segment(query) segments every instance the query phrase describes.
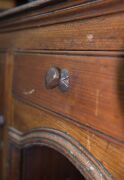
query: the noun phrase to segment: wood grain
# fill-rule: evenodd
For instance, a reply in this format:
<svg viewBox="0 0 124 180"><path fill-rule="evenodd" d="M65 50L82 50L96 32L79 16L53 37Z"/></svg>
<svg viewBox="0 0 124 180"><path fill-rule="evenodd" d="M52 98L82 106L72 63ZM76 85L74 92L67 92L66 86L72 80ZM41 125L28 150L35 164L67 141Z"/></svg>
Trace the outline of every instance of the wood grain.
<svg viewBox="0 0 124 180"><path fill-rule="evenodd" d="M3 115L3 103L4 89L4 62L5 56L4 58L4 53L0 53L0 115Z"/></svg>
<svg viewBox="0 0 124 180"><path fill-rule="evenodd" d="M11 180L15 179L16 180L20 180L20 179L22 175L20 171L21 169L21 161L22 163L21 154L21 149L18 148L13 145L13 144L8 142L8 150L7 154L8 152L7 156L8 160L7 163L8 161L8 166L6 168L6 177L4 177L4 179Z"/></svg>
<svg viewBox="0 0 124 180"><path fill-rule="evenodd" d="M29 49L46 50L44 49L53 50L120 50L124 50L124 24L122 19L124 18L124 13L120 13L120 14L111 15L103 17L94 18L88 19L72 22L60 24L53 25L34 29L30 29L26 30L13 32L4 34L0 32L0 48L7 48L11 47L15 49Z"/></svg>
<svg viewBox="0 0 124 180"><path fill-rule="evenodd" d="M3 32L13 30L14 30L32 27L36 27L53 24L77 20L82 19L90 18L99 16L103 16L103 15L116 13L120 12L124 12L124 1L122 0L110 0L104 1L106 0L97 1L99 0L94 0L91 2L82 0L78 1L77 0L77 5L72 1L64 1L65 7L63 7L62 1L54 1L49 0L45 1L30 3L19 8L16 8L0 15L1 20L2 24L0 25L2 33ZM41 7L40 12L39 14L34 13L33 15L31 10L31 16L29 11L28 15L23 15L23 11L29 9L34 9L36 13L37 11L37 6ZM47 11L45 13L44 10L43 6L45 6L49 7ZM56 6L55 7L53 5L53 10L50 8L51 4ZM13 15L17 17L13 19ZM71 3L70 7L68 7L70 3ZM56 3L57 4L57 8L56 5Z"/></svg>
<svg viewBox="0 0 124 180"><path fill-rule="evenodd" d="M111 143L101 138L100 138L93 133L88 130L82 129L68 122L63 118L57 115L58 114L54 115L50 112L37 109L27 105L24 103L14 100L14 124L11 126L22 132L26 132L31 130L32 129L45 127L47 128L51 128L62 131L70 135L83 145L83 146L87 148L90 153L103 164L112 175L115 179L122 180L124 177L123 169L124 167L124 150L123 146L118 146L117 144Z"/></svg>
<svg viewBox="0 0 124 180"><path fill-rule="evenodd" d="M12 91L11 93L12 85L13 68L13 52L12 50L8 50L5 54L5 58L4 60L5 66L4 77L5 75L4 82L4 115L5 123L3 133L3 139L4 143L3 150L3 158L2 156L3 166L2 177L3 180L7 178L8 174L7 175L8 161L8 156L9 158L8 149L8 128L13 118L13 108Z"/></svg>
<svg viewBox="0 0 124 180"><path fill-rule="evenodd" d="M124 126L124 116L123 112L124 104L123 105L124 97L123 89L124 82L123 73L124 61L123 57L86 56L58 55L45 55L19 54L15 55L14 68L14 77L13 92L16 97L26 101L27 103L31 103L33 105L38 105L39 107L43 107L57 113L72 119L72 123L74 121L97 130L112 137L118 141L123 142L124 136L123 128ZM60 69L65 68L69 71L70 77L70 87L69 92L63 93L57 88L50 90L46 89L45 84L45 77L48 69L53 66L60 68Z"/></svg>
<svg viewBox="0 0 124 180"><path fill-rule="evenodd" d="M16 163L16 158L20 161L18 154L14 148L10 147L13 152L12 157L8 152L8 128L12 127L25 133L35 128L51 128L65 133L76 139L82 145L98 160L103 164L108 171L112 174L115 179L120 180L124 180L124 134L123 130L124 126L124 38L124 0L76 0L61 1L53 0L41 0L0 14L0 52L4 51L8 53L4 57L6 63L5 74L4 105L4 115L6 122L4 133L3 174L3 179L10 178L9 174L7 174L8 156L12 161L14 166L11 167L17 178L21 178L18 172L19 167ZM66 93L62 93L57 89L49 91L45 89L44 82L45 74L49 67L54 65L68 69L70 73L70 90ZM16 75L13 80L13 56L15 56L14 73ZM12 96L12 81L14 80L13 92L15 97ZM0 61L4 56L0 54ZM31 91L33 89L36 91Z"/></svg>
<svg viewBox="0 0 124 180"><path fill-rule="evenodd" d="M11 143L19 149L25 150L28 146L30 150L33 150L33 146L37 145L42 150L43 145L44 146L48 146L46 147L51 148L58 152L67 158L75 167L82 175L84 177L87 179L93 179L98 180L100 179L105 180L109 180L113 179L112 176L98 160L89 153L85 147L81 145L81 144L68 134L65 132L50 128L41 128L33 129L24 133L21 132L14 128L9 128L9 138ZM24 174L28 174L25 171L25 167L24 170ZM47 159L47 163L49 163L49 159ZM25 161L26 157L25 157L24 162L25 164ZM56 172L56 169L53 170ZM32 175L35 176L35 174Z"/></svg>
<svg viewBox="0 0 124 180"><path fill-rule="evenodd" d="M0 116L3 116L4 110L4 62L5 58L4 53L0 52ZM3 149L3 125L1 126L0 124L0 168L2 172L2 163ZM0 180L2 177L2 173L0 173Z"/></svg>

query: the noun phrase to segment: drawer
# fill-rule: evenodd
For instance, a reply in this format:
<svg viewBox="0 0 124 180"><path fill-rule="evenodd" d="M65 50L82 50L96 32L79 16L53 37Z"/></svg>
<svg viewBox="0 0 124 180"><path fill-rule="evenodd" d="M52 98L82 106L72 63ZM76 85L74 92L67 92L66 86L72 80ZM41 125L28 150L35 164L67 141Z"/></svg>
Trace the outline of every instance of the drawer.
<svg viewBox="0 0 124 180"><path fill-rule="evenodd" d="M16 53L14 60L14 67L13 90L13 95L23 101L39 108L41 107L46 108L51 111L67 117L70 121L78 123L79 125L83 125L99 131L119 141L123 141L124 137L124 133L123 129L124 125L124 115L123 111L124 107L124 76L123 72L124 66L124 61L123 57L104 56L100 55L96 56L80 55L41 54L30 54ZM58 86L52 89L46 88L46 82L45 78L48 71L52 67L56 67L60 69L60 70L65 69L69 72L69 86L68 90L63 92Z"/></svg>

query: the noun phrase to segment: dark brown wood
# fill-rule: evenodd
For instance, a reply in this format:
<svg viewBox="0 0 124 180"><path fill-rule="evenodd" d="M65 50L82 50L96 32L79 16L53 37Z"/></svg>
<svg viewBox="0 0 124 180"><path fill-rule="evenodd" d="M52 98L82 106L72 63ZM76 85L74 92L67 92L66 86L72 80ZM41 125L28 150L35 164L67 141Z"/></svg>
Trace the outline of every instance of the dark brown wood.
<svg viewBox="0 0 124 180"><path fill-rule="evenodd" d="M2 12L9 9L9 8L13 8L15 5L15 0L1 0L0 3L0 11Z"/></svg>
<svg viewBox="0 0 124 180"><path fill-rule="evenodd" d="M4 77L4 118L5 122L3 132L3 142L4 140L3 147L3 156L2 154L3 168L1 173L2 175L2 180L6 180L8 175L7 173L8 163L8 144L9 146L8 139L8 129L10 125L10 122L12 122L13 112L13 108L12 91L11 93L12 86L12 82L13 66L13 56L12 51L8 50L7 52L4 52L4 65L5 63L4 75L5 79ZM9 175L8 179L10 177Z"/></svg>
<svg viewBox="0 0 124 180"><path fill-rule="evenodd" d="M0 14L0 54L5 53L4 59L6 66L5 70L4 109L4 117L6 122L4 132L3 171L3 180L8 176L8 180L14 176L13 180L22 180L22 171L27 169L30 170L29 164L33 161L29 156L25 157L25 154L32 150L32 156L37 158L35 151L32 147L29 151L26 151L26 142L33 143L43 142L53 148L70 160L75 167L84 175L86 179L100 179L101 172L107 179L111 179L110 173L114 179L120 180L124 180L124 135L123 131L124 123L124 90L124 70L124 25L123 21L124 17L124 0L76 0L61 1L53 0L41 0ZM70 74L70 88L68 92L62 93L58 88L51 90L46 89L44 83L45 74L50 66L55 64L61 68L67 68ZM58 141L58 134L50 134L47 143L42 135L34 130L42 128L52 130L58 133L62 132L65 136L59 137L61 141ZM95 170L89 172L88 160L96 166ZM68 136L79 144L77 146L74 141L67 141ZM8 140L8 130L11 126L11 134L9 131L10 140ZM14 60L14 80L13 77L13 56ZM12 80L14 84L12 96ZM7 169L9 161L9 174ZM21 165L27 164L23 169ZM33 132L36 138L32 137ZM62 150L67 148L67 152ZM9 148L10 155L8 152L8 144ZM57 144L53 143L55 139ZM80 170L81 166L85 167Z"/></svg>
<svg viewBox="0 0 124 180"><path fill-rule="evenodd" d="M123 71L124 63L123 57L86 56L79 56L51 55L42 55L18 54L15 56L14 69L14 77L13 92L16 97L26 101L28 103L32 103L32 105L37 105L48 109L59 114L66 116L75 121L86 126L88 126L108 135L121 142L123 142L124 137L123 128L123 121L124 117L123 110L124 106L123 105L124 98L123 89L124 80L122 75ZM67 93L62 93L59 88L48 90L45 85L45 78L47 70L53 66L60 68L60 69L65 68L69 71L70 81L70 87Z"/></svg>
<svg viewBox="0 0 124 180"><path fill-rule="evenodd" d="M4 119L3 115L4 111L3 113L4 109L4 102L3 104L4 98L4 62L5 56L4 58L4 53L0 52L0 169L2 172L2 162L3 158L2 160L3 152L3 131ZM0 180L2 177L2 173L0 173Z"/></svg>
<svg viewBox="0 0 124 180"><path fill-rule="evenodd" d="M7 158L8 165L7 168L7 180L13 180L13 179L17 180L21 180L22 172L21 173L22 157L22 153L20 148L18 148L11 143L9 143L9 147L8 150L9 150Z"/></svg>
<svg viewBox="0 0 124 180"><path fill-rule="evenodd" d="M4 89L4 59L5 61L4 53L0 53L0 115L3 115L3 103Z"/></svg>
<svg viewBox="0 0 124 180"><path fill-rule="evenodd" d="M90 3L87 1L82 0L82 4L81 1L80 1L76 3L80 5L75 5L75 3L71 3L71 7L73 4L73 8L66 7L63 9L60 5L59 7L59 2L63 2L61 0L59 1L50 0L44 1L44 0L40 2L36 2L29 4L25 5L19 8L15 8L15 9L11 11L11 10L2 14L2 12L0 18L5 20L5 24L3 21L1 28L2 33L3 31L7 31L20 29L32 27L48 25L58 23L70 21L75 20L88 18L109 14L120 12L124 12L124 1L122 0L109 0L107 1L103 0L101 1L95 0ZM51 13L50 8L49 8L47 12L41 13L37 15L32 14L30 18L30 13L27 17L20 18L21 14L19 14L20 16L11 22L9 21L11 20L8 21L8 16L10 17L16 14L18 15L18 12L22 12L25 10L32 8L36 11L37 6L40 6L41 4L41 11L42 9L42 5L45 4L49 5L49 3L57 3L57 9L55 6L55 8ZM7 22L6 21L6 17L7 19L8 22ZM68 7L68 3L67 1L67 5ZM76 16L74 15L77 14ZM54 10L54 14L53 12Z"/></svg>
<svg viewBox="0 0 124 180"><path fill-rule="evenodd" d="M4 128L0 127L0 169L2 172L3 169L2 162L3 158L2 160L3 148L3 129ZM0 178L2 178L2 173L0 173Z"/></svg>
<svg viewBox="0 0 124 180"><path fill-rule="evenodd" d="M94 179L99 180L100 178L104 180L104 179L108 180L112 179L112 177L102 165L78 142L66 133L53 129L45 128L41 128L35 129L29 132L27 132L23 134L15 129L14 128L10 128L9 135L10 139L13 143L13 144L17 145L23 149L27 148L28 146L30 147L34 145L38 145L51 147L52 148L61 153L69 159L79 171L86 179ZM28 172L25 172L26 168L27 167L24 167L24 174L23 178L25 179L27 176L26 180L30 177ZM16 171L14 167L12 173ZM15 178L17 176L13 175L12 178ZM26 160L24 160L24 166L25 166ZM47 159L46 163L49 162ZM58 170L61 172L61 169ZM34 173L33 176L35 176L36 177ZM25 149L24 152L25 154ZM12 158L15 159L17 158ZM40 174L38 177L39 178ZM45 176L40 176L43 177Z"/></svg>
<svg viewBox="0 0 124 180"><path fill-rule="evenodd" d="M65 23L42 27L40 29L39 25L38 28L33 29L29 29L21 31L12 32L11 35L8 33L3 34L2 32L0 35L0 48L8 48L12 47L15 49L29 49L46 50L44 49L51 50L108 50L124 50L124 44L123 46L124 39L124 35L123 33L124 29L124 25L122 20L124 17L124 13L120 13L120 14L111 15L103 17L93 18L72 22ZM29 42L31 43L26 43Z"/></svg>
<svg viewBox="0 0 124 180"><path fill-rule="evenodd" d="M71 164L69 160L64 157L64 156L53 149L48 147L35 145L31 147L24 148L23 153L23 160L24 158L23 167L23 179L26 180L42 180L40 179L49 180L63 180L68 179L73 180L77 179L80 180L84 180L84 178L76 168Z"/></svg>
<svg viewBox="0 0 124 180"><path fill-rule="evenodd" d="M13 121L11 126L20 131L24 133L32 131L32 129L37 129L38 127L42 128L46 127L51 129L55 129L63 132L69 135L75 139L81 144L97 159L106 167L115 179L123 179L124 177L123 168L124 170L124 155L123 157L124 151L124 146L116 143L113 143L100 137L99 135L99 137L94 133L85 128L81 128L78 126L71 123L61 116L51 112L44 109L39 109L25 104L15 99L14 102L14 116Z"/></svg>

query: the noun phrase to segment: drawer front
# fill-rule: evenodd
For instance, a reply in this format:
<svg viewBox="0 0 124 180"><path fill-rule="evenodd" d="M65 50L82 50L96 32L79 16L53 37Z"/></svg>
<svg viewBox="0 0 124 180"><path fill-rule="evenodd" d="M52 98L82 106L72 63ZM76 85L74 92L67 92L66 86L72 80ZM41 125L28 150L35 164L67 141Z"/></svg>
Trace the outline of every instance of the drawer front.
<svg viewBox="0 0 124 180"><path fill-rule="evenodd" d="M124 107L124 76L123 72L124 66L124 61L123 57L108 57L99 55L98 57L85 55L75 56L71 55L37 54L23 54L19 53L15 55L14 66L13 94L17 97L33 105L37 105L37 107L43 107L62 115L67 117L71 120L90 127L100 131L122 142L124 138L124 133L123 129L124 123L124 115L123 111ZM47 71L51 67L57 67L60 69L66 68L69 73L69 88L66 92L62 92L58 87L51 89L47 89L45 83L45 79Z"/></svg>

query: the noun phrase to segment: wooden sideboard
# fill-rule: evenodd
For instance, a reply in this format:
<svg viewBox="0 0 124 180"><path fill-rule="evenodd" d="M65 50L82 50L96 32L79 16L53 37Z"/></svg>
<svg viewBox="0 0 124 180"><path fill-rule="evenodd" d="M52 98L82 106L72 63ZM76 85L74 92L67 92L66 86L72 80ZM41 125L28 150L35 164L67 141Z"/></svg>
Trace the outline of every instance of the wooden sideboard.
<svg viewBox="0 0 124 180"><path fill-rule="evenodd" d="M5 122L2 126L2 134L1 141L3 142L1 147L2 153L1 176L2 180L56 180L60 179L65 180L81 180L85 179L108 180L115 179L120 180L124 180L124 22L124 0L95 0L91 1L87 0L58 0L40 0L0 13L0 109L1 114Z"/></svg>

